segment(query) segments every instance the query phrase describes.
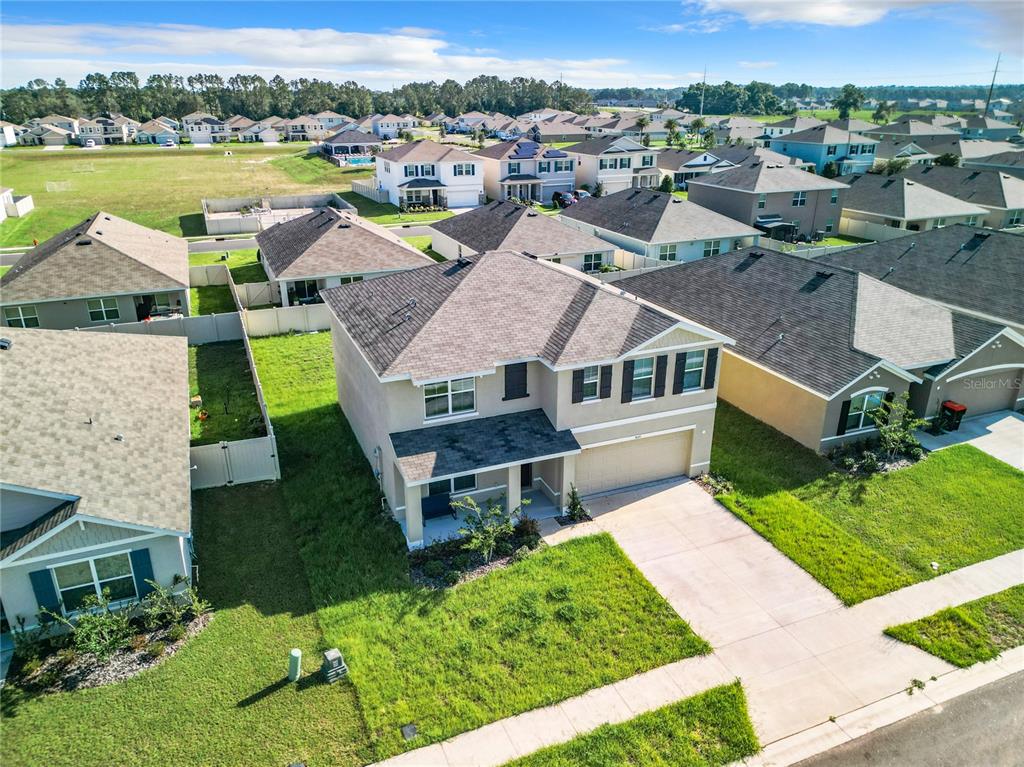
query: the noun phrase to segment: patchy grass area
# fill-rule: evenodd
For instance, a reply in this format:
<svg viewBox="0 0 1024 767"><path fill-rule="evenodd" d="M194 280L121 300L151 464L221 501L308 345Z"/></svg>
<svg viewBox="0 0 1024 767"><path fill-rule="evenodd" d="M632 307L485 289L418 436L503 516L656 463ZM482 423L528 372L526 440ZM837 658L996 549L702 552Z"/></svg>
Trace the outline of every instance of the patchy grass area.
<svg viewBox="0 0 1024 767"><path fill-rule="evenodd" d="M930 562L940 562L940 574L1024 547L1024 474L966 444L933 453L917 465L891 473L860 477L835 472L831 463L777 431L723 402L718 407L712 455L713 470L732 481L735 491L718 497L727 507L849 605L934 576Z"/></svg>
<svg viewBox="0 0 1024 767"><path fill-rule="evenodd" d="M242 341L227 341L189 347L189 368L190 396L200 395L203 401L202 408L208 415L205 421L200 418L200 408L190 408L191 442L193 446L264 436L265 430L248 361Z"/></svg>
<svg viewBox="0 0 1024 767"><path fill-rule="evenodd" d="M327 687L316 680L321 651L325 649L279 484L263 483L195 492L193 496L193 524L200 590L217 611L211 624L165 663L124 682L106 687L30 698L11 684L4 688L0 762L6 765L46 765L50 767L148 767L152 765L217 765L221 767L273 767L298 762L355 767L373 759L353 688L347 681ZM298 684L286 683L287 655L293 646L302 649L304 677Z"/></svg>
<svg viewBox="0 0 1024 767"><path fill-rule="evenodd" d="M615 725L606 725L566 743L547 748L511 763L507 767L620 767L624 765L671 765L675 767L716 767L737 762L759 751L760 746L747 713L745 697L740 682L719 687Z"/></svg>
<svg viewBox="0 0 1024 767"><path fill-rule="evenodd" d="M224 263L230 271L235 284L264 282L268 279L262 264L256 259L257 249L240 249L242 250L222 251L203 253L194 253L189 255L189 262L191 266ZM229 255L227 259L222 259L225 254Z"/></svg>
<svg viewBox="0 0 1024 767"><path fill-rule="evenodd" d="M446 261L445 257L438 253L432 249L432 237L429 235L419 235L413 236L403 237L409 244L418 249L436 261L441 262Z"/></svg>
<svg viewBox="0 0 1024 767"><path fill-rule="evenodd" d="M238 311L232 295L230 287L226 285L210 285L190 288L191 315L204 315L228 313Z"/></svg>
<svg viewBox="0 0 1024 767"><path fill-rule="evenodd" d="M397 523L381 513L378 488L365 458L338 407L329 333L252 339L254 352L278 439L283 475L282 487L327 642L344 653L378 759L468 730L709 649L679 618L606 535L584 539L536 553L520 563L447 591L432 591L412 586L404 541ZM421 735L405 744L398 727L415 721Z"/></svg>
<svg viewBox="0 0 1024 767"><path fill-rule="evenodd" d="M310 152L279 157L269 162L282 171L295 182L320 186L326 188L348 186L352 180L372 177L374 173L373 166L342 168L334 165L319 154Z"/></svg>
<svg viewBox="0 0 1024 767"><path fill-rule="evenodd" d="M894 638L916 646L958 667L966 667L996 658L1004 651L1024 644L1024 585L1020 585L959 606L945 609L917 621L888 628L885 633Z"/></svg>
<svg viewBox="0 0 1024 767"><path fill-rule="evenodd" d="M369 220L382 225L401 223L427 222L440 220L455 215L450 211L440 211L416 213L401 213L397 206L387 203L378 203L353 192L349 191L340 193L341 197L357 208L358 214Z"/></svg>

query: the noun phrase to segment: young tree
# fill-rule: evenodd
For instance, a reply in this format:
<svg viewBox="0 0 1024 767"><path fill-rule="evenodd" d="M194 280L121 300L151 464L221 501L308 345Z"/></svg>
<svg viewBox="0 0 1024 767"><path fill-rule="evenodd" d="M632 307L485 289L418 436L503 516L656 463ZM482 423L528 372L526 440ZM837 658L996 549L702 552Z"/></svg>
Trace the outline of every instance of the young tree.
<svg viewBox="0 0 1024 767"><path fill-rule="evenodd" d="M835 178L838 174L836 166L833 161L828 161L823 168L821 175L825 178Z"/></svg>
<svg viewBox="0 0 1024 767"><path fill-rule="evenodd" d="M872 121L878 124L886 124L889 120L891 105L885 101L881 101L872 114Z"/></svg>
<svg viewBox="0 0 1024 767"><path fill-rule="evenodd" d="M709 130L704 133L701 144L706 149L711 149L715 147L716 143L716 138L713 131Z"/></svg>
<svg viewBox="0 0 1024 767"><path fill-rule="evenodd" d="M945 153L942 153L933 160L933 164L938 166L953 167L958 167L960 164L960 158L956 154L949 152Z"/></svg>
<svg viewBox="0 0 1024 767"><path fill-rule="evenodd" d="M842 87L840 94L834 101L834 105L839 111L839 119L848 119L852 111L858 110L863 102L865 97L863 92L853 84L848 83Z"/></svg>
<svg viewBox="0 0 1024 767"><path fill-rule="evenodd" d="M506 511L503 497L496 502L488 502L487 509L482 509L470 495L451 502L452 508L465 513L465 525L458 533L466 538L462 546L467 550L479 553L486 563L490 561L498 544L502 539L511 538L514 531L514 518L520 514L522 506L510 512Z"/></svg>
<svg viewBox="0 0 1024 767"><path fill-rule="evenodd" d="M883 162L879 168L879 172L889 176L897 174L906 169L909 165L909 160L905 158L894 158L884 162Z"/></svg>
<svg viewBox="0 0 1024 767"><path fill-rule="evenodd" d="M570 490L567 501L567 515L572 521L576 522L585 521L589 516L583 504L577 489L573 483L570 483Z"/></svg>
<svg viewBox="0 0 1024 767"><path fill-rule="evenodd" d="M897 397L884 401L882 407L870 415L879 431L879 443L890 459L909 452L915 448L919 448L920 444L914 433L928 423L917 416L909 405L910 392L903 392Z"/></svg>
<svg viewBox="0 0 1024 767"><path fill-rule="evenodd" d="M674 183L671 175L665 175L662 179L659 186L659 190L662 192L672 192L674 188Z"/></svg>
<svg viewBox="0 0 1024 767"><path fill-rule="evenodd" d="M439 128L439 138L445 138L447 135L447 131L444 124L442 123Z"/></svg>

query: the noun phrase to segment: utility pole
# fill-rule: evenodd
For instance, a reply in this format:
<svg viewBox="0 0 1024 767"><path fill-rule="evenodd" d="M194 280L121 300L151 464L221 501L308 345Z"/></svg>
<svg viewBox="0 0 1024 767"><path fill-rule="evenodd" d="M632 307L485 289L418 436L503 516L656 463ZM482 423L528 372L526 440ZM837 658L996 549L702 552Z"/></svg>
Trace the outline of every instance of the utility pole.
<svg viewBox="0 0 1024 767"><path fill-rule="evenodd" d="M982 117L988 116L995 82L1001 57L1001 52L997 54L997 61L995 67L986 102L985 111Z"/></svg>
<svg viewBox="0 0 1024 767"><path fill-rule="evenodd" d="M704 101L706 86L706 66L705 66L703 75L701 96L700 103L700 117L703 118Z"/></svg>

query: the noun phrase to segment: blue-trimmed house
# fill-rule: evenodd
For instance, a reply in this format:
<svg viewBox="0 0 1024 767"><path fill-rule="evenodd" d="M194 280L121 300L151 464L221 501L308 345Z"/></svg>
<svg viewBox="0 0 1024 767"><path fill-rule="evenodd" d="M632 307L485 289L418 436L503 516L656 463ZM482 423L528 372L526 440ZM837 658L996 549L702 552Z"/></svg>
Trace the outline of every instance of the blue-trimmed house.
<svg viewBox="0 0 1024 767"><path fill-rule="evenodd" d="M138 128L135 134L135 142L139 144L152 144L163 145L170 142L176 145L180 143L180 137L177 131L166 123L159 119L153 119L145 123Z"/></svg>
<svg viewBox="0 0 1024 767"><path fill-rule="evenodd" d="M810 128L784 136L772 138L769 143L769 148L784 155L797 158L814 164L817 171L820 175L829 163L833 163L837 175L855 174L864 173L871 169L875 160L875 148L879 141L856 133L836 128L826 124Z"/></svg>

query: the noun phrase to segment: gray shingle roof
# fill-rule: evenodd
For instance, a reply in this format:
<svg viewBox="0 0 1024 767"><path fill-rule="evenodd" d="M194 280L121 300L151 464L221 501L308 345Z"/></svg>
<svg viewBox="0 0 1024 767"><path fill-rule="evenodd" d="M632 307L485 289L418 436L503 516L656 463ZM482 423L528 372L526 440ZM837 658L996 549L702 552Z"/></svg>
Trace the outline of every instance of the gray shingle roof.
<svg viewBox="0 0 1024 767"><path fill-rule="evenodd" d="M427 139L408 142L378 155L378 160L402 162L448 162L461 163L479 161L474 155L449 145L443 145Z"/></svg>
<svg viewBox="0 0 1024 767"><path fill-rule="evenodd" d="M513 250L541 257L594 252L605 252L613 250L614 246L598 238L563 224L552 218L510 201L496 201L459 215L433 223L431 227L478 253L494 250Z"/></svg>
<svg viewBox="0 0 1024 767"><path fill-rule="evenodd" d="M853 174L836 178L849 186L843 197L843 210L861 211L895 219L916 220L943 217L983 215L988 211L975 204L970 204L899 174L888 176L877 174Z"/></svg>
<svg viewBox="0 0 1024 767"><path fill-rule="evenodd" d="M348 212L340 212L332 208L324 208L293 220L277 224L258 234L256 238L263 259L276 279L293 279L374 273L416 268L431 263L431 259L390 231Z"/></svg>
<svg viewBox="0 0 1024 767"><path fill-rule="evenodd" d="M339 132L327 138L324 142L332 145L381 144L382 140L378 136L355 129L351 129Z"/></svg>
<svg viewBox="0 0 1024 767"><path fill-rule="evenodd" d="M905 177L971 204L1010 209L1024 208L1024 179L994 170L986 170L962 167L932 166L917 164L909 167L901 173Z"/></svg>
<svg viewBox="0 0 1024 767"><path fill-rule="evenodd" d="M848 131L826 124L820 124L785 136L773 137L773 141L799 143L804 143L820 145L861 144L870 144L877 143L877 140L856 134L852 134Z"/></svg>
<svg viewBox="0 0 1024 767"><path fill-rule="evenodd" d="M814 165L799 158L787 156L764 147L753 147L746 145L721 145L708 150L662 149L657 158L658 167L665 170L680 171L685 164L706 155L733 165L738 165L759 160L771 164L785 164L801 167ZM712 162L708 165L714 169L722 162Z"/></svg>
<svg viewBox="0 0 1024 767"><path fill-rule="evenodd" d="M393 433L390 437L402 475L409 483L479 471L485 468L524 462L540 458L579 453L581 448L570 430L556 431L543 411L537 409Z"/></svg>
<svg viewBox="0 0 1024 767"><path fill-rule="evenodd" d="M935 136L946 136L951 137L959 135L957 131L945 127L932 125L915 119L902 119L895 122L870 130L871 134L886 135L899 135L912 137Z"/></svg>
<svg viewBox="0 0 1024 767"><path fill-rule="evenodd" d="M381 377L410 377L416 381L433 380L491 369L510 360L540 359L553 367L568 367L615 359L679 324L679 319L620 295L575 271L542 262L515 252L495 251L358 283L320 291L327 305Z"/></svg>
<svg viewBox="0 0 1024 767"><path fill-rule="evenodd" d="M593 138L565 147L564 152L589 155L598 155L608 152L614 153L645 152L658 151L642 146L639 142L627 137L615 135L611 135L598 138Z"/></svg>
<svg viewBox="0 0 1024 767"><path fill-rule="evenodd" d="M562 212L561 216L596 226L650 243L668 243L759 235L759 231L743 223L668 193L638 189L628 189L609 195L585 198Z"/></svg>
<svg viewBox="0 0 1024 767"><path fill-rule="evenodd" d="M712 186L756 193L762 193L832 189L845 189L847 184L810 173L792 165L783 165L759 160L719 173L709 174L690 180L688 184Z"/></svg>

